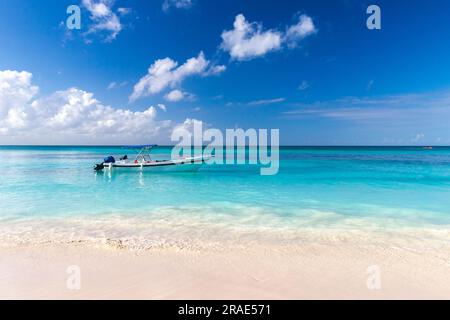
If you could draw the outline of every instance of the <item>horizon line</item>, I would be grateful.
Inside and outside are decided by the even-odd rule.
[[[322,148],[326,147],[331,148],[365,148],[388,147],[396,148],[417,147],[431,147],[435,148],[444,147],[450,147],[450,145],[279,145],[279,147],[294,147],[317,148]],[[127,147],[127,145],[86,145],[80,144],[54,145],[34,144],[4,145],[0,144],[0,147],[123,147]],[[177,145],[158,145],[156,147],[174,147]],[[244,146],[229,145],[225,145],[221,147],[244,147]],[[245,145],[245,147],[259,147],[258,145]],[[202,145],[202,147],[206,147],[210,145]],[[271,147],[271,145],[267,145],[267,147]],[[189,147],[187,146],[179,146],[182,147]],[[211,146],[214,147],[219,147],[221,146]],[[194,145],[190,147],[195,147]]]

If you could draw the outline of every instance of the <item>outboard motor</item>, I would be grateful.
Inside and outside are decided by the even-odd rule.
[[[95,172],[96,171],[100,171],[104,169],[104,164],[102,163],[98,164],[97,163],[94,167]]]
[[[94,166],[94,170],[96,171],[100,171],[104,169],[105,168],[105,164],[114,163],[115,163],[115,158],[113,156],[109,156],[104,158],[104,162],[99,164],[97,164]]]

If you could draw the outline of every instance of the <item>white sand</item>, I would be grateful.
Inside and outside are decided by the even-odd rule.
[[[401,298],[416,299],[450,299],[450,245],[431,248],[409,249],[380,244],[370,245],[359,245],[348,241],[341,243],[337,240],[335,244],[300,244],[293,246],[260,245],[232,246],[221,249],[195,249],[158,248],[136,251],[89,244],[55,244],[23,245],[0,248],[0,299],[46,299],[50,298],[65,299],[286,299],[360,299]],[[72,291],[66,287],[69,276],[66,272],[69,265],[79,265],[81,273],[81,289]],[[368,289],[367,284],[368,279],[376,279],[376,273],[367,273],[367,268],[374,265],[379,266],[381,289]]]

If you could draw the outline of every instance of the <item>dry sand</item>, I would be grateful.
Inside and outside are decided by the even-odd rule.
[[[302,244],[294,246],[256,245],[227,247],[222,250],[210,249],[199,250],[170,248],[158,248],[138,251],[94,245],[76,244],[20,245],[0,248],[0,299],[7,299],[229,299],[402,299],[450,299],[450,246],[442,246],[438,248],[417,250],[385,245],[357,245],[346,242],[342,244]],[[74,265],[80,268],[80,289],[68,289],[67,282],[72,283],[76,272],[68,274],[68,267]],[[378,278],[380,282],[380,289],[373,288]],[[368,288],[367,282],[372,285],[372,289]]]

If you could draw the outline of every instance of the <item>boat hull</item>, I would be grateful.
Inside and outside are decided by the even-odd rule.
[[[204,163],[206,159],[200,158],[201,159],[193,158],[191,159],[184,159],[161,161],[157,162],[137,163],[120,161],[115,163],[108,164],[104,164],[105,169],[123,171],[140,171],[163,172],[191,172],[199,170]]]
[[[116,171],[141,171],[164,172],[189,172],[198,171],[203,164],[201,163],[196,163],[194,164],[186,164],[159,166],[114,166],[113,165],[112,170]]]

